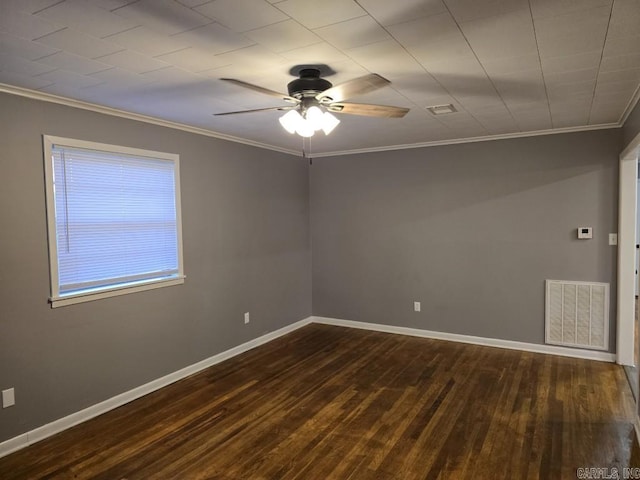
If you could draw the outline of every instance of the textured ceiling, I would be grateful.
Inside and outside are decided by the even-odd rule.
[[[301,0],[0,0],[0,83],[11,85],[176,122],[280,149],[301,151],[302,138],[285,133],[277,121],[281,111],[217,117],[211,113],[285,105],[276,99],[223,82],[219,78],[234,78],[286,93],[292,67],[301,64],[326,64],[336,73],[326,78],[335,84],[369,73],[378,73],[392,82],[388,87],[348,100],[408,107],[412,109],[404,119],[384,119],[340,115],[342,122],[330,136],[316,134],[305,148],[313,154],[381,148],[555,129],[618,124],[635,100],[640,79],[640,0]],[[424,107],[452,103],[458,112],[435,117]]]

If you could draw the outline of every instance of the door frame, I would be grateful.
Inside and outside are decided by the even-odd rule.
[[[635,329],[635,287],[637,208],[638,172],[638,159],[640,152],[640,132],[629,144],[620,155],[619,166],[618,258],[617,293],[617,363],[624,365],[634,365],[635,361],[634,356],[636,334]]]

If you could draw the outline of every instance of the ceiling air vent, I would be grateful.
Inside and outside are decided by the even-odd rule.
[[[458,112],[452,104],[446,104],[444,105],[439,105],[424,107],[428,110],[434,115],[440,115]]]

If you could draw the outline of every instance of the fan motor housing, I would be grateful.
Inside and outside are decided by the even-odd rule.
[[[306,69],[302,69],[299,73],[299,78],[288,83],[287,85],[289,96],[296,98],[302,98],[306,96],[314,96],[332,87],[332,83],[324,79],[320,78],[320,71],[317,69],[308,68]]]

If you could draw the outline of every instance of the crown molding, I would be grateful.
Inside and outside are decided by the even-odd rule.
[[[146,115],[140,114],[83,101],[18,87],[6,84],[0,83],[0,92],[2,92],[24,97],[100,113],[170,128],[196,134],[229,141],[246,145],[270,150],[292,155],[300,156],[300,152],[295,150],[280,147],[273,145],[241,138],[205,129]]]
[[[316,158],[368,153],[430,147],[489,141],[521,138],[559,134],[570,133],[617,128],[621,128],[618,123],[605,124],[576,127],[567,127],[552,129],[534,131],[503,134],[437,141],[379,147],[338,151],[327,152],[315,154],[309,154],[310,157]]]
[[[0,83],[0,92],[6,93],[109,115],[175,129],[187,132],[215,138],[296,156],[302,156],[300,151],[246,139],[198,127],[191,126],[158,118],[83,101]],[[522,132],[426,142],[347,150],[315,153],[307,153],[306,157],[317,158],[421,148],[520,138],[607,129],[620,128],[640,99],[640,86],[627,106],[619,122],[606,124],[559,128],[526,132]]]

